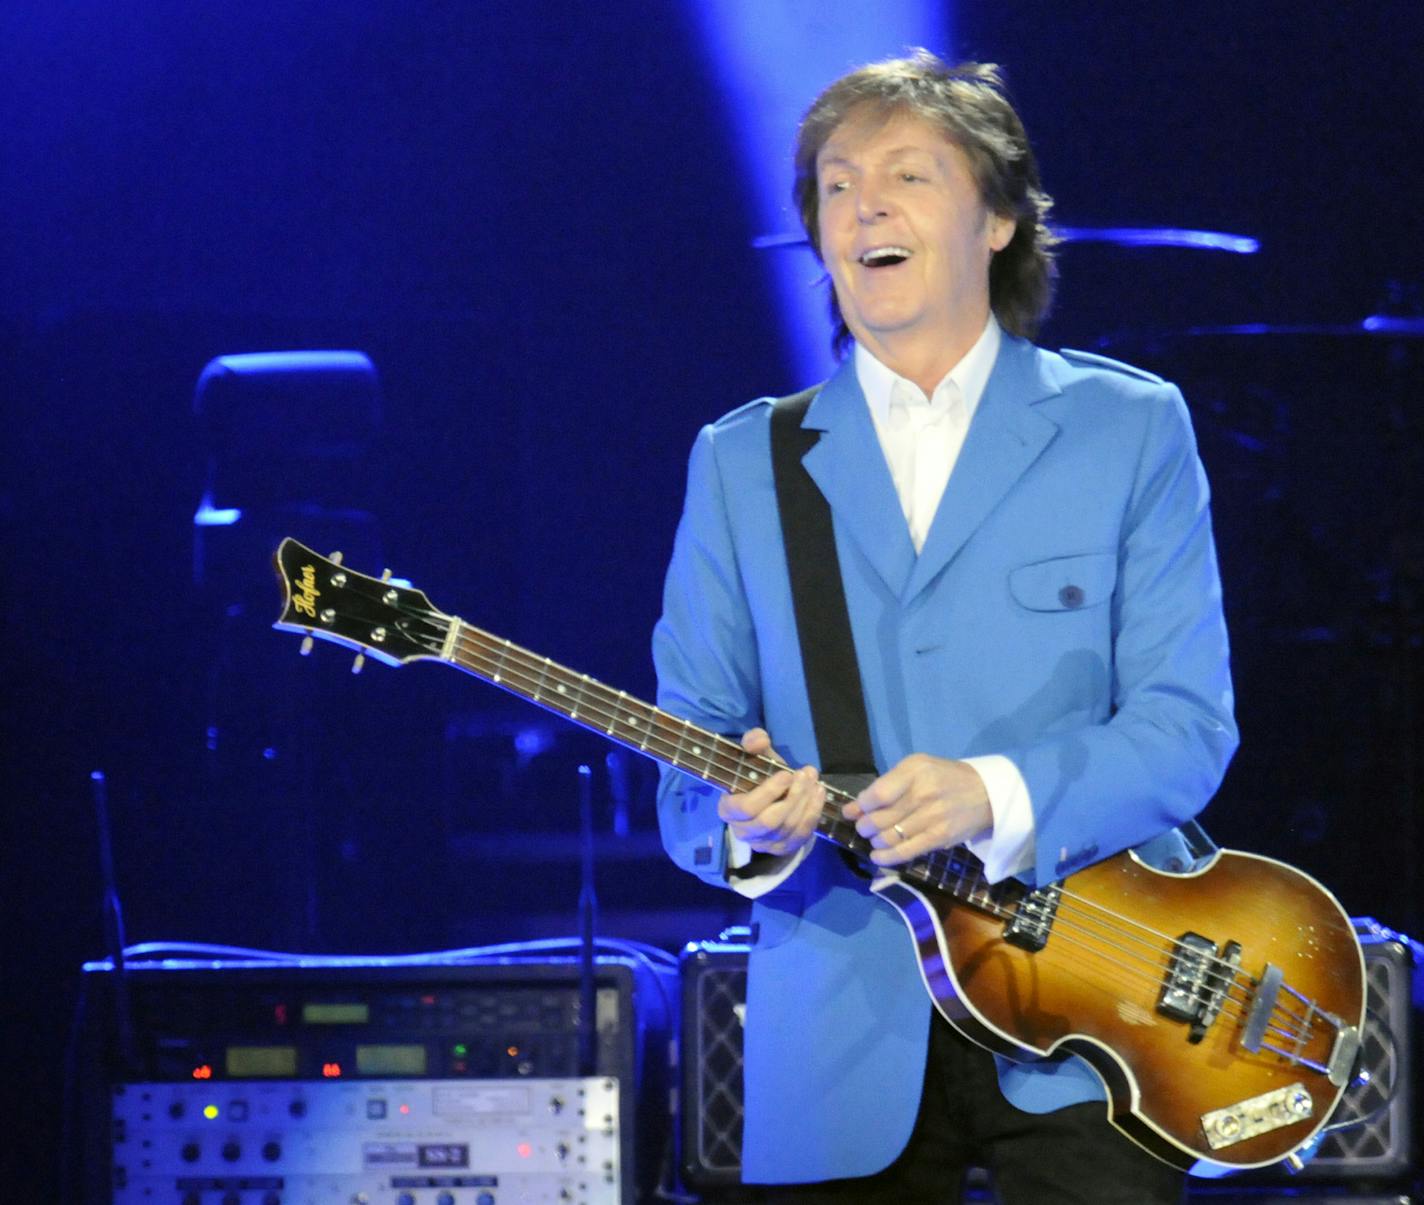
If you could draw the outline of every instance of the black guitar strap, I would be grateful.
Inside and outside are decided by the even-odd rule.
[[[770,425],[773,470],[800,647],[822,775],[841,779],[838,785],[855,790],[876,775],[864,699],[835,543],[830,507],[801,462],[803,457],[819,441],[820,433],[800,426],[819,386],[776,400]],[[1200,861],[1218,848],[1195,819],[1181,827],[1192,857]]]
[[[861,680],[835,542],[830,506],[802,464],[802,458],[819,441],[820,432],[801,428],[802,421],[819,386],[775,401],[771,422],[772,464],[799,642],[822,775],[872,777],[875,769]]]

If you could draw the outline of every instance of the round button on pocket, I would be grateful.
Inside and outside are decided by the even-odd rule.
[[[1066,608],[1072,609],[1080,607],[1086,599],[1083,589],[1079,586],[1070,584],[1062,587],[1058,593],[1059,602]]]

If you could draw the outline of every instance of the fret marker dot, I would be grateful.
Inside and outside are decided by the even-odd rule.
[[[563,684],[559,684],[556,688],[557,692],[562,695],[567,693],[567,688]]]
[[[758,776],[755,772],[747,774],[749,781],[754,782],[758,781]]]
[[[702,748],[699,746],[693,746],[691,752],[695,755],[702,755]]]
[[[639,721],[633,717],[629,717],[628,722],[631,727],[637,727]]]

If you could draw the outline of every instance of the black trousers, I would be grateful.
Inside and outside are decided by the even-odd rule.
[[[923,1097],[915,1128],[905,1150],[887,1169],[870,1177],[761,1189],[755,1200],[773,1205],[956,1205],[962,1200],[967,1169],[974,1165],[988,1168],[999,1205],[1179,1205],[1185,1198],[1185,1175],[1148,1154],[1109,1124],[1101,1101],[1075,1105],[1047,1114],[1028,1114],[1011,1105],[1000,1092],[993,1057],[958,1034],[936,1013],[933,1018]],[[873,1124],[873,1108],[868,1110],[867,1124]]]

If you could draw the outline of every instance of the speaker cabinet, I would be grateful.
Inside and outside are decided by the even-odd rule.
[[[1282,1166],[1231,1179],[1220,1185],[1198,1184],[1192,1198],[1213,1199],[1217,1191],[1262,1201],[1269,1185],[1290,1184],[1305,1192],[1301,1185],[1399,1185],[1412,1174],[1416,1149],[1414,1083],[1417,1009],[1424,1000],[1419,984],[1424,965],[1419,944],[1366,918],[1356,918],[1365,956],[1368,1007],[1362,1046],[1363,1082],[1347,1091],[1332,1122],[1360,1122],[1330,1134],[1301,1173],[1290,1177]],[[680,965],[682,1026],[680,1143],[682,1177],[691,1188],[710,1189],[740,1184],[743,1112],[743,1029],[748,947],[735,941],[693,943],[684,950]],[[1393,1202],[1406,1198],[1387,1196],[1378,1200]]]
[[[743,1023],[745,1011],[748,946],[734,942],[703,942],[686,946],[680,961],[682,1026],[680,1116],[681,1173],[686,1184],[699,1190],[740,1184],[743,1116]]]

